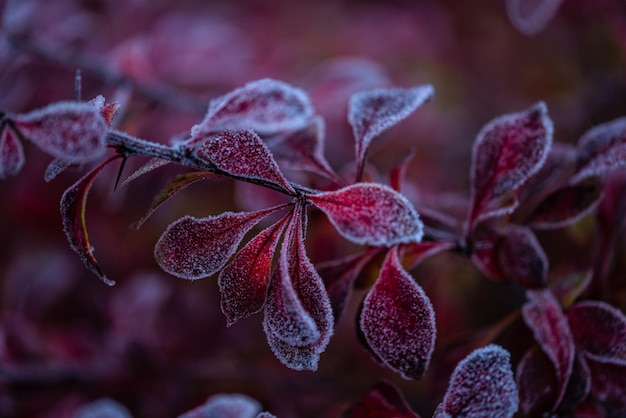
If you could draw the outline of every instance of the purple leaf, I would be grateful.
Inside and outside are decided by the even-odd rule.
[[[411,204],[404,196],[390,188],[379,184],[369,183],[358,183],[335,191],[325,192],[308,196],[309,200],[326,214],[339,233],[352,242],[362,245],[383,246],[389,247],[401,243],[420,242],[423,234],[423,225]]]
[[[97,108],[87,103],[77,102],[59,102],[25,114],[16,115],[12,117],[13,122],[19,133],[28,139],[44,151],[56,157],[74,162],[87,162],[101,158],[106,152],[106,139],[109,129],[106,121]]]
[[[246,213],[225,212],[217,216],[211,216],[199,219],[191,216],[186,216],[170,224],[158,240],[154,251],[155,259],[164,271],[181,278],[192,280],[208,277],[220,270],[235,252],[239,244],[247,232],[266,216],[286,206],[283,205],[261,211]]]
[[[581,183],[561,188],[557,190],[544,199],[536,209],[532,213],[527,221],[528,226],[537,229],[555,229],[571,225],[592,211],[598,204],[602,196],[602,190],[597,183]]]
[[[72,162],[67,160],[61,159],[54,159],[48,166],[44,175],[44,180],[47,182],[51,181],[55,178],[62,172],[66,169],[71,166]]]
[[[230,326],[240,319],[248,316],[261,310],[266,301],[271,274],[272,261],[274,256],[274,252],[285,226],[291,215],[286,215],[282,219],[253,238],[237,253],[233,259],[219,274],[218,281],[221,294],[221,307],[227,318],[227,325]]]
[[[524,321],[534,334],[535,339],[553,364],[555,370],[557,383],[557,395],[554,406],[556,407],[562,400],[568,385],[572,372],[575,354],[574,342],[567,319],[563,313],[561,307],[549,290],[527,290],[528,302],[523,306],[522,311]]]
[[[115,281],[108,279],[102,271],[95,258],[93,252],[93,248],[88,239],[85,218],[86,201],[90,190],[96,177],[106,165],[119,157],[115,156],[107,160],[96,167],[73,185],[65,191],[61,199],[61,211],[64,230],[69,242],[71,248],[78,254],[85,265],[89,270],[105,283],[110,286],[114,285]]]
[[[334,321],[330,302],[322,280],[307,256],[305,251],[303,235],[303,227],[306,221],[304,208],[297,206],[283,242],[276,272],[271,283],[267,302],[265,308],[263,325],[270,347],[279,360],[288,367],[297,370],[316,370],[320,355],[325,349],[333,332]]]
[[[626,408],[626,366],[604,362],[599,362],[589,359],[588,361],[591,377],[592,375],[592,384],[591,391],[596,398],[602,401],[612,403],[618,409],[623,412]]]
[[[291,195],[295,195],[295,192],[283,175],[269,150],[258,135],[252,131],[226,131],[218,135],[207,138],[196,152],[198,157],[212,165],[216,166],[219,170],[234,176],[274,183]]]
[[[209,397],[205,403],[179,416],[178,418],[254,418],[261,412],[261,406],[259,402],[243,394],[218,394]]]
[[[122,182],[121,188],[125,188],[133,181],[139,177],[165,165],[169,164],[169,161],[163,159],[157,158],[152,158],[143,165]]]
[[[551,147],[553,127],[544,103],[540,102],[525,111],[502,116],[490,121],[479,133],[473,146],[471,177],[471,205],[467,229],[472,232],[475,225],[481,220],[511,212],[517,204],[508,202],[505,206],[501,201],[520,186],[531,176],[540,169]]]
[[[157,209],[166,201],[180,191],[192,184],[202,180],[218,178],[215,174],[203,172],[191,172],[179,175],[170,181],[159,193],[154,199],[148,211],[136,222],[132,226],[133,229],[139,229],[143,224],[152,214]]]
[[[344,418],[387,418],[391,417],[398,418],[420,418],[417,414],[412,411],[400,391],[390,383],[384,381],[377,384],[364,396],[355,404],[351,407]]]
[[[266,135],[303,128],[313,114],[313,107],[306,92],[283,82],[270,79],[262,79],[250,83],[210,102],[208,112],[203,121],[192,129],[192,142],[197,142],[209,134],[229,129],[234,130],[250,129]]]
[[[132,418],[130,411],[125,406],[113,400],[104,398],[95,401],[83,406],[74,413],[73,418]]]
[[[618,309],[604,302],[598,301],[582,301],[574,304],[568,312],[568,319],[574,340],[579,348],[587,357],[599,362],[604,362],[626,366],[626,316]]]
[[[572,184],[577,183],[588,177],[597,176],[619,168],[626,166],[626,117],[622,117],[595,127],[586,132],[580,139],[578,143],[578,156],[576,173],[571,180]]]
[[[553,411],[555,400],[557,396],[557,386],[554,368],[550,360],[539,348],[535,346],[526,352],[518,365],[516,373],[516,380],[519,391],[520,404],[523,411],[530,416],[538,415],[542,412]]]
[[[446,417],[469,417],[473,418],[512,417],[518,409],[518,394],[510,363],[510,356],[508,352],[499,346],[492,344],[473,351],[457,365],[451,377],[443,402],[435,416]]]
[[[0,180],[6,179],[17,175],[21,170],[25,161],[23,148],[20,142],[10,128],[6,127],[0,131]]]
[[[557,12],[561,4],[562,0],[507,0],[506,5],[509,18],[514,27],[522,33],[529,36],[535,35],[547,26]]]
[[[365,298],[360,317],[360,327],[371,350],[389,367],[408,379],[419,379],[427,369],[435,344],[436,332],[434,312],[430,301],[422,289],[402,267],[398,259],[397,250],[394,246],[389,252],[381,268],[380,276]]]
[[[361,173],[366,157],[367,151],[372,140],[382,133],[405,119],[425,102],[431,99],[434,94],[434,89],[430,84],[407,89],[396,88],[390,89],[375,89],[356,93],[351,97],[349,102],[348,119],[353,131],[356,141],[356,151],[357,173]]]

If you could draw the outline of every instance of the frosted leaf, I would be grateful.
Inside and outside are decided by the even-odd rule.
[[[591,393],[599,400],[613,404],[615,408],[622,411],[626,410],[626,366],[609,363],[598,362],[588,358],[588,363],[592,380]]]
[[[237,253],[233,259],[219,274],[218,281],[221,294],[221,308],[227,318],[227,325],[230,326],[240,319],[262,310],[266,300],[271,276],[272,262],[275,250],[290,215],[286,215],[282,219],[253,238]]]
[[[119,157],[115,156],[100,164],[65,191],[61,199],[61,210],[63,226],[71,248],[77,253],[87,268],[100,279],[108,285],[113,286],[115,281],[108,279],[99,266],[93,253],[94,250],[89,241],[86,227],[85,216],[86,205],[88,194],[96,177],[107,164]]]
[[[133,229],[139,229],[148,218],[166,201],[180,191],[190,185],[202,180],[218,178],[215,174],[203,172],[192,172],[183,174],[177,176],[168,183],[153,200],[150,207],[144,215],[136,222],[132,226]]]
[[[323,176],[333,181],[338,184],[343,184],[343,180],[337,175],[327,161],[324,155],[324,120],[320,117],[314,117],[309,125],[297,131],[270,139],[267,143],[275,158],[283,167],[296,170],[306,170]]]
[[[268,412],[264,411],[262,412],[261,412],[255,417],[258,418],[277,418],[276,416]]]
[[[268,135],[286,131],[298,129],[305,126],[314,111],[308,95],[302,90],[280,81],[269,79],[261,79],[250,83],[210,102],[207,114],[202,122],[192,128],[192,142],[195,142],[209,134],[223,130],[237,130],[250,129],[262,134]]]
[[[499,346],[492,344],[485,347],[475,350],[460,362],[459,362],[451,376],[449,385],[443,400],[443,410],[451,417],[469,417],[474,418],[511,417],[517,412],[519,405],[517,389],[511,368],[509,353]]]
[[[411,203],[401,194],[386,186],[372,183],[358,183],[335,191],[325,192],[308,196],[309,201],[325,213],[338,232],[347,239],[357,244],[388,247],[401,243],[409,243],[421,241],[423,234],[423,225]]]
[[[531,227],[537,229],[555,229],[567,226],[573,224],[592,211],[598,204],[602,196],[602,190],[597,183],[581,183],[564,187],[557,190],[546,197],[528,218],[527,223]]]
[[[83,406],[76,411],[73,417],[76,418],[133,418],[130,412],[126,407],[114,400],[103,398],[105,399],[100,399]]]
[[[471,201],[469,219],[470,232],[479,221],[502,213],[503,206],[500,200],[521,186],[526,180],[540,169],[549,152],[552,142],[553,127],[544,103],[540,102],[525,111],[501,116],[488,123],[478,134],[473,146],[471,176]],[[508,213],[513,209],[505,208]],[[512,206],[508,202],[507,207]]]
[[[618,309],[604,302],[598,301],[584,301],[573,304],[567,315],[574,340],[579,348],[587,357],[599,362],[604,362],[626,366],[626,316]]]
[[[354,136],[356,141],[356,151],[357,173],[360,173],[365,162],[367,151],[372,140],[382,133],[405,119],[425,102],[431,99],[434,94],[434,89],[430,84],[406,89],[399,88],[385,89],[375,89],[359,92],[351,96],[349,103],[348,120],[353,129]]]
[[[431,241],[427,242],[423,242],[402,245],[402,255],[403,265],[407,266],[407,272],[413,269],[425,259],[443,251],[445,251],[455,247],[457,245],[453,242],[445,241]]]
[[[71,166],[72,162],[68,160],[60,159],[54,159],[48,166],[44,175],[44,179],[47,183],[55,178],[62,172],[66,169]]]
[[[212,136],[206,139],[196,153],[199,158],[215,166],[220,170],[234,176],[274,183],[290,194],[295,195],[295,192],[281,172],[270,151],[257,134],[252,131],[226,131],[216,136]]]
[[[169,164],[169,161],[158,158],[152,158],[134,172],[121,183],[121,188],[125,188],[133,181],[139,177],[165,165]]]
[[[93,106],[98,109],[105,120],[108,126],[111,128],[112,120],[115,115],[119,110],[121,106],[117,103],[106,103],[105,98],[101,95],[99,95],[87,102],[89,104]]]
[[[0,180],[6,179],[17,175],[21,170],[25,161],[23,149],[22,145],[14,133],[10,128],[5,127],[4,129],[0,130]]]
[[[65,159],[75,162],[89,162],[100,158],[106,153],[106,139],[109,128],[105,119],[95,107],[89,104],[80,102],[59,102],[25,114],[14,115],[12,119],[16,127],[22,135],[43,150],[57,158]]]
[[[626,117],[622,117],[612,121],[604,123],[589,130],[581,137],[577,145],[578,151],[577,168],[576,173],[571,180],[571,184],[579,182],[586,178],[600,175],[619,168],[626,166]]]
[[[249,396],[241,394],[217,394],[209,397],[205,403],[179,416],[178,418],[256,418],[261,410],[261,406],[259,402]]]
[[[557,385],[554,367],[549,359],[538,347],[534,347],[526,352],[519,363],[516,372],[516,380],[519,391],[519,396],[521,409],[527,414],[535,414],[546,411],[550,411],[554,409],[554,403],[557,396]]]
[[[525,35],[532,36],[538,33],[548,25],[557,12],[561,4],[562,0],[506,0],[506,6],[508,15],[511,22],[516,29]]]
[[[528,290],[527,295],[528,301],[522,308],[523,319],[534,335],[536,341],[552,363],[555,369],[557,384],[557,397],[555,401],[555,406],[559,404],[563,398],[572,373],[575,354],[574,342],[567,319],[563,313],[561,307],[549,290]]]
[[[434,348],[436,332],[434,311],[430,301],[420,286],[403,269],[398,259],[397,250],[394,246],[389,252],[382,266],[380,274],[376,282],[365,297],[360,317],[360,328],[370,349],[389,367],[407,379],[417,379],[422,377],[428,366]]]
[[[419,418],[419,415],[413,412],[398,389],[390,383],[383,381],[374,386],[371,390],[350,408],[346,415],[341,415],[347,418],[382,418],[386,417],[401,418]]]
[[[235,252],[239,244],[247,232],[266,216],[280,209],[285,206],[279,206],[261,211],[246,213],[225,212],[217,216],[211,216],[199,219],[191,216],[186,216],[170,224],[158,240],[154,251],[155,259],[163,270],[177,277],[192,280],[208,277],[220,270]]]

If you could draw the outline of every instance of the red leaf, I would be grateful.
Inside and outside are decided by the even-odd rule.
[[[534,347],[526,352],[518,365],[516,373],[516,380],[519,390],[520,404],[523,411],[527,414],[532,416],[553,410],[557,393],[556,385],[557,386],[554,368],[550,360],[538,347]]]
[[[198,157],[210,164],[215,165],[219,170],[234,176],[274,183],[291,195],[295,195],[295,192],[283,175],[269,150],[258,135],[252,131],[226,131],[217,136],[208,137],[196,152]]]
[[[573,224],[593,210],[599,202],[602,196],[602,190],[597,183],[582,184],[578,184],[564,187],[557,190],[544,199],[541,203],[530,216],[526,223],[531,227],[537,229],[554,229],[564,227]]]
[[[0,131],[0,180],[12,177],[18,174],[21,170],[25,161],[22,145],[10,128],[6,127]]]
[[[325,192],[308,196],[309,200],[326,214],[339,233],[352,242],[363,245],[382,246],[388,247],[401,243],[420,242],[423,234],[423,225],[411,204],[404,196],[390,188],[379,184],[369,183],[358,183],[335,191]]]
[[[246,213],[225,212],[217,216],[211,216],[199,219],[189,216],[181,218],[169,225],[157,242],[154,252],[156,260],[163,270],[177,277],[192,280],[208,277],[220,270],[234,253],[246,233],[267,215],[285,207],[283,205],[261,211]]]
[[[44,151],[56,157],[74,162],[84,162],[91,161],[101,158],[106,150],[106,139],[109,128],[106,121],[97,108],[87,103],[79,102],[59,102],[25,114],[16,115],[12,118],[15,126],[20,133]]]
[[[419,415],[413,412],[398,389],[390,383],[386,382],[380,382],[373,387],[370,391],[351,407],[344,418],[419,418]]]
[[[499,346],[492,344],[473,351],[457,365],[451,377],[450,382],[442,403],[435,414],[435,417],[470,417],[474,418],[511,417],[517,412],[519,404],[517,390],[510,364],[510,356],[508,352]]]
[[[290,215],[286,215],[279,221],[259,234],[251,240],[237,253],[233,259],[220,273],[218,281],[222,299],[221,304],[222,310],[227,318],[227,325],[230,326],[240,319],[248,316],[261,310],[266,301],[271,274],[272,261],[276,247]]]
[[[93,248],[88,239],[85,218],[86,201],[90,190],[96,177],[107,164],[119,157],[115,156],[107,160],[96,167],[73,185],[65,191],[61,199],[61,211],[64,230],[72,249],[78,254],[85,265],[90,271],[109,286],[113,286],[115,281],[108,279],[102,271],[95,258],[93,252]]]
[[[325,349],[333,332],[333,319],[331,305],[322,280],[307,256],[305,251],[302,228],[306,220],[303,207],[297,206],[283,242],[276,272],[271,283],[267,302],[265,308],[263,325],[270,347],[279,360],[288,367],[297,370],[316,370],[320,355]]]
[[[577,183],[588,177],[597,176],[617,169],[626,166],[626,117],[622,117],[595,127],[586,132],[580,139],[577,146],[578,150],[577,168],[576,173],[571,180],[572,184]]]
[[[511,212],[517,203],[503,205],[501,200],[520,186],[531,176],[539,170],[547,156],[552,142],[552,123],[547,114],[545,103],[541,102],[524,111],[502,116],[490,121],[479,133],[473,146],[471,177],[471,206],[468,223],[469,231],[473,231],[474,226],[481,220]]]
[[[626,317],[623,312],[604,302],[598,301],[582,301],[574,304],[568,312],[568,319],[574,340],[579,348],[587,357],[599,362],[604,362],[626,366]]]
[[[376,89],[355,93],[349,100],[348,120],[352,127],[356,142],[356,151],[357,173],[361,173],[369,146],[372,140],[382,133],[405,119],[425,102],[431,99],[434,94],[434,89],[430,84],[406,89],[397,88],[389,89]]]
[[[554,366],[557,380],[557,396],[554,406],[556,407],[562,400],[568,385],[572,372],[575,354],[574,343],[568,322],[558,302],[548,290],[527,290],[528,302],[522,307],[522,312],[525,323],[532,331],[536,340],[545,354],[547,355]]]
[[[430,301],[420,286],[403,269],[398,259],[397,250],[394,246],[389,252],[384,262],[378,279],[365,298],[360,318],[360,327],[371,350],[389,367],[408,379],[419,379],[427,369],[434,347],[436,332],[434,312]]]
[[[271,134],[298,129],[306,125],[309,119],[313,114],[313,109],[308,96],[304,91],[282,82],[270,79],[262,79],[250,83],[210,102],[208,112],[204,119],[200,124],[193,127],[191,141],[196,142],[209,134],[229,129],[234,130],[250,129],[263,134]]]
[[[613,416],[622,416],[626,406],[626,366],[603,362],[599,362],[589,359],[588,362],[590,371],[592,378],[592,384],[591,391],[596,398],[602,401],[611,403],[622,415],[618,414]]]
[[[403,265],[408,266],[406,270],[410,271],[416,267],[425,259],[441,252],[456,247],[455,243],[447,241],[430,241],[428,242],[424,242],[408,244],[402,246],[402,255]]]
[[[522,33],[531,36],[536,34],[546,27],[557,12],[561,4],[562,0],[507,0],[506,5],[509,18],[514,27]]]
[[[575,272],[556,277],[551,278],[549,285],[550,290],[563,308],[569,308],[581,294],[590,284],[593,276],[593,271],[590,269],[584,272]]]
[[[261,406],[259,402],[245,395],[239,394],[218,394],[211,396],[201,405],[179,416],[178,418],[216,418],[220,417],[225,418],[254,418],[261,412]]]

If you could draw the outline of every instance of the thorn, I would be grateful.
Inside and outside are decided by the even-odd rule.
[[[122,161],[119,168],[116,179],[114,187],[114,190],[115,192],[119,184],[123,170],[125,166],[128,156],[124,156],[126,155],[122,156]]]

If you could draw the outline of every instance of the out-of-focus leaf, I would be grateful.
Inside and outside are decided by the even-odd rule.
[[[596,398],[602,401],[607,402],[613,405],[617,412],[626,410],[626,366],[612,363],[594,361],[593,359],[588,358],[588,363],[592,380],[591,391]]]
[[[79,102],[59,102],[25,114],[13,115],[11,118],[15,127],[21,135],[28,139],[44,151],[55,157],[76,162],[85,162],[97,160],[106,153],[106,139],[109,128],[105,119],[95,107],[87,103]]]
[[[506,197],[523,184],[526,180],[540,169],[549,152],[552,142],[553,127],[544,103],[540,102],[524,111],[501,116],[488,123],[479,133],[474,143],[472,155],[471,182],[471,202],[468,220],[468,232],[471,233],[476,224],[482,220],[511,212],[517,206],[516,199],[512,202]]]
[[[411,203],[401,194],[388,187],[379,184],[369,183],[358,183],[335,191],[325,192],[308,196],[309,200],[326,214],[339,233],[352,242],[363,245],[382,246],[390,246],[402,243],[420,242],[423,234],[423,225]]]
[[[525,353],[518,365],[516,373],[516,380],[519,391],[520,404],[521,408],[526,414],[533,415],[539,414],[553,410],[556,397],[557,397],[557,386],[556,377],[553,366],[549,358],[537,347],[533,347]]]
[[[544,29],[553,18],[557,12],[563,0],[507,0],[506,5],[509,18],[515,28],[525,35],[532,36]]]
[[[576,272],[551,279],[549,283],[549,287],[552,293],[559,302],[561,306],[565,309],[569,308],[591,282],[593,275],[592,269],[584,272]]]
[[[106,99],[101,95],[99,95],[86,103],[90,104],[100,111],[108,126],[111,128],[112,120],[115,115],[119,110],[121,106],[117,103],[106,103]]]
[[[55,178],[62,172],[70,166],[71,166],[72,162],[67,160],[61,159],[54,159],[48,166],[44,175],[44,179],[47,183]]]
[[[18,139],[10,128],[0,126],[0,180],[6,179],[17,175],[21,170],[25,161],[23,147]]]
[[[227,131],[215,136],[208,137],[196,152],[197,156],[204,161],[233,176],[251,179],[255,179],[276,184],[290,194],[295,195],[295,192],[280,170],[270,151],[258,135],[250,130],[245,131]]]
[[[403,261],[403,265],[408,266],[405,268],[409,271],[415,268],[425,259],[438,253],[455,247],[455,243],[447,241],[430,241],[428,242],[424,242],[401,245],[401,257]]]
[[[100,399],[85,405],[78,409],[73,416],[73,418],[133,418],[130,412],[126,407],[114,400],[104,398],[106,399]]]
[[[399,261],[396,246],[389,251],[381,269],[380,276],[365,298],[360,316],[360,328],[370,349],[389,367],[408,379],[417,379],[422,377],[428,366],[434,347],[436,335],[435,314],[430,301],[422,289],[402,267]]]
[[[437,409],[434,418],[470,417],[475,418],[512,417],[517,411],[519,407],[519,402],[517,389],[510,363],[510,354],[500,346],[492,344],[473,351],[457,365],[451,377],[450,382],[442,403]]]
[[[420,418],[417,414],[411,410],[400,391],[395,386],[390,383],[384,381],[377,384],[371,389],[357,402],[352,406],[346,414],[344,418]]]
[[[93,253],[93,248],[88,239],[85,218],[85,211],[88,194],[92,186],[95,179],[105,166],[117,158],[117,155],[107,160],[96,167],[64,192],[61,201],[61,211],[64,230],[72,249],[78,254],[85,265],[90,271],[109,286],[113,286],[115,281],[108,279],[99,266]]]
[[[269,135],[301,128],[305,126],[313,114],[313,107],[306,92],[283,82],[270,79],[261,79],[250,83],[210,102],[207,114],[202,122],[192,128],[192,142],[199,142],[208,134],[218,132],[222,130],[239,130],[250,129],[262,134]]]
[[[218,178],[216,177],[220,177],[214,174],[205,172],[192,172],[183,174],[177,176],[168,183],[159,193],[154,199],[146,213],[136,222],[132,226],[133,229],[139,229],[152,214],[157,209],[166,201],[180,191],[190,185],[202,180]]]
[[[618,309],[602,301],[584,301],[573,304],[568,313],[568,318],[573,337],[578,347],[587,357],[599,362],[604,362],[626,366],[626,316]]]
[[[580,139],[577,146],[578,150],[577,168],[576,173],[571,180],[572,184],[577,183],[588,177],[600,175],[617,169],[626,166],[626,117],[622,117],[595,127],[586,132]]]
[[[596,207],[600,200],[602,195],[602,189],[597,183],[580,183],[574,185],[562,187],[546,197],[530,216],[526,223],[531,227],[537,229],[554,229],[564,227],[574,223],[592,211]]]
[[[548,289],[543,290],[530,290],[526,292],[529,301],[522,307],[522,312],[525,323],[532,331],[536,340],[553,365],[555,370],[557,383],[557,395],[554,406],[558,406],[563,398],[572,373],[575,354],[574,342],[567,319],[563,312],[561,306]]]
[[[208,277],[220,270],[235,252],[239,244],[247,232],[266,216],[285,207],[284,205],[260,211],[239,213],[225,212],[217,216],[211,216],[199,219],[191,216],[186,216],[170,224],[158,240],[154,251],[155,259],[164,271],[181,278],[192,280]]]
[[[218,281],[221,294],[221,307],[227,318],[227,325],[230,326],[240,319],[262,310],[266,300],[271,276],[272,262],[275,250],[286,224],[291,215],[285,216],[275,224],[269,227],[252,239],[237,253],[233,259],[219,274]]]
[[[419,107],[434,96],[434,89],[430,84],[406,89],[398,88],[386,89],[382,88],[359,92],[351,96],[349,103],[348,120],[353,129],[356,142],[356,153],[357,173],[361,173],[365,162],[367,151],[372,140],[382,133],[405,119]]]
[[[392,169],[389,176],[389,181],[391,188],[401,193],[403,187],[407,171],[410,163],[415,154],[415,150],[416,149],[412,148],[409,153],[404,156]]]
[[[241,394],[217,394],[209,397],[205,403],[179,416],[178,418],[256,418],[261,410],[261,406],[259,402],[249,396]]]

